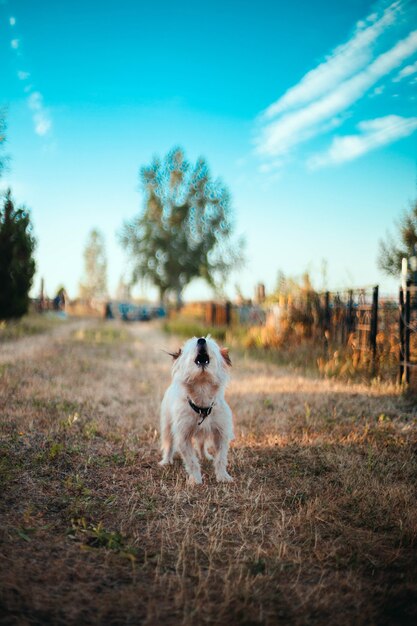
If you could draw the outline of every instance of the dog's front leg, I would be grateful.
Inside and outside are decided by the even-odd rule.
[[[161,444],[162,460],[158,463],[162,466],[172,463],[173,459],[174,452],[173,443],[173,438],[169,416],[164,406],[161,412]]]
[[[200,465],[194,448],[191,441],[191,438],[187,438],[181,441],[177,441],[176,448],[180,454],[183,460],[185,468],[189,476],[189,482],[192,484],[202,484],[202,479]]]
[[[230,482],[234,480],[227,471],[227,459],[229,444],[228,438],[220,430],[216,430],[213,434],[213,441],[215,450],[214,463],[216,478],[218,482]]]

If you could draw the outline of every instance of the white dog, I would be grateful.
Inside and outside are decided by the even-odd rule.
[[[224,398],[224,392],[228,379],[228,369],[231,363],[227,349],[219,347],[209,336],[189,339],[177,353],[170,353],[174,360],[172,370],[172,382],[164,396],[161,407],[161,448],[163,457],[159,464],[164,465],[172,463],[174,453],[180,453],[191,484],[202,484],[202,479],[199,460],[203,454],[209,460],[213,460],[217,481],[231,481],[232,477],[227,472],[227,459],[229,444],[234,437],[233,432],[232,413]],[[213,449],[214,457],[209,453],[209,449]]]

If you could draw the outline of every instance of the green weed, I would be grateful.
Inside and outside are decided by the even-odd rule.
[[[120,532],[107,530],[101,521],[97,523],[89,522],[83,517],[77,518],[71,520],[71,528],[68,529],[67,534],[68,538],[75,541],[80,541],[86,547],[99,549],[102,548],[115,552],[134,560],[136,559],[137,551],[135,548],[127,544],[124,536]]]
[[[79,329],[73,333],[73,338],[77,341],[92,344],[99,345],[125,342],[129,339],[129,334],[127,330],[108,326],[102,326],[100,327]]]

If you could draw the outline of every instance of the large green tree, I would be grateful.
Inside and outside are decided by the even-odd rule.
[[[417,200],[411,205],[409,210],[404,212],[396,224],[397,233],[394,235],[388,233],[386,239],[379,241],[378,267],[388,275],[397,276],[401,273],[402,258],[408,258],[414,255],[414,248],[417,244]]]
[[[107,293],[107,261],[104,238],[101,232],[94,228],[89,234],[84,253],[84,276],[80,286],[80,296],[85,299],[100,298],[106,297]]]
[[[142,280],[148,281],[159,289],[161,302],[172,293],[180,302],[183,289],[195,278],[203,278],[213,288],[220,288],[228,274],[242,259],[242,241],[232,242],[233,226],[230,195],[222,181],[212,179],[207,163],[201,158],[193,165],[186,158],[182,149],[176,148],[169,152],[163,160],[155,158],[152,163],[140,169],[140,179],[144,194],[144,208],[140,214],[124,224],[120,236],[121,242],[132,262],[132,283]]]
[[[10,189],[6,193],[4,203],[0,210],[0,319],[7,319],[20,318],[28,311],[29,301],[29,292],[35,271],[35,262],[33,256],[35,245],[35,239],[32,232],[32,227],[28,210],[24,207],[15,208]]]

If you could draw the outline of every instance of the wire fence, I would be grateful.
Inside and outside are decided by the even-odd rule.
[[[233,329],[247,329],[249,333],[258,327],[268,338],[275,337],[274,341],[264,347],[278,347],[292,341],[300,345],[305,342],[324,347],[324,351],[347,348],[354,357],[355,363],[365,363],[373,374],[378,374],[383,366],[393,372],[391,377],[409,385],[417,386],[417,286],[407,285],[406,289],[401,289],[399,299],[381,297],[378,286],[334,292],[300,291],[294,294],[280,295],[276,301],[259,305],[246,304],[238,305],[222,302],[193,303],[193,313],[209,326],[225,326]]]
[[[399,364],[399,373],[400,381],[408,385],[417,383],[417,286],[410,283],[406,283],[408,284],[400,289],[399,302],[399,333],[400,341]]]

